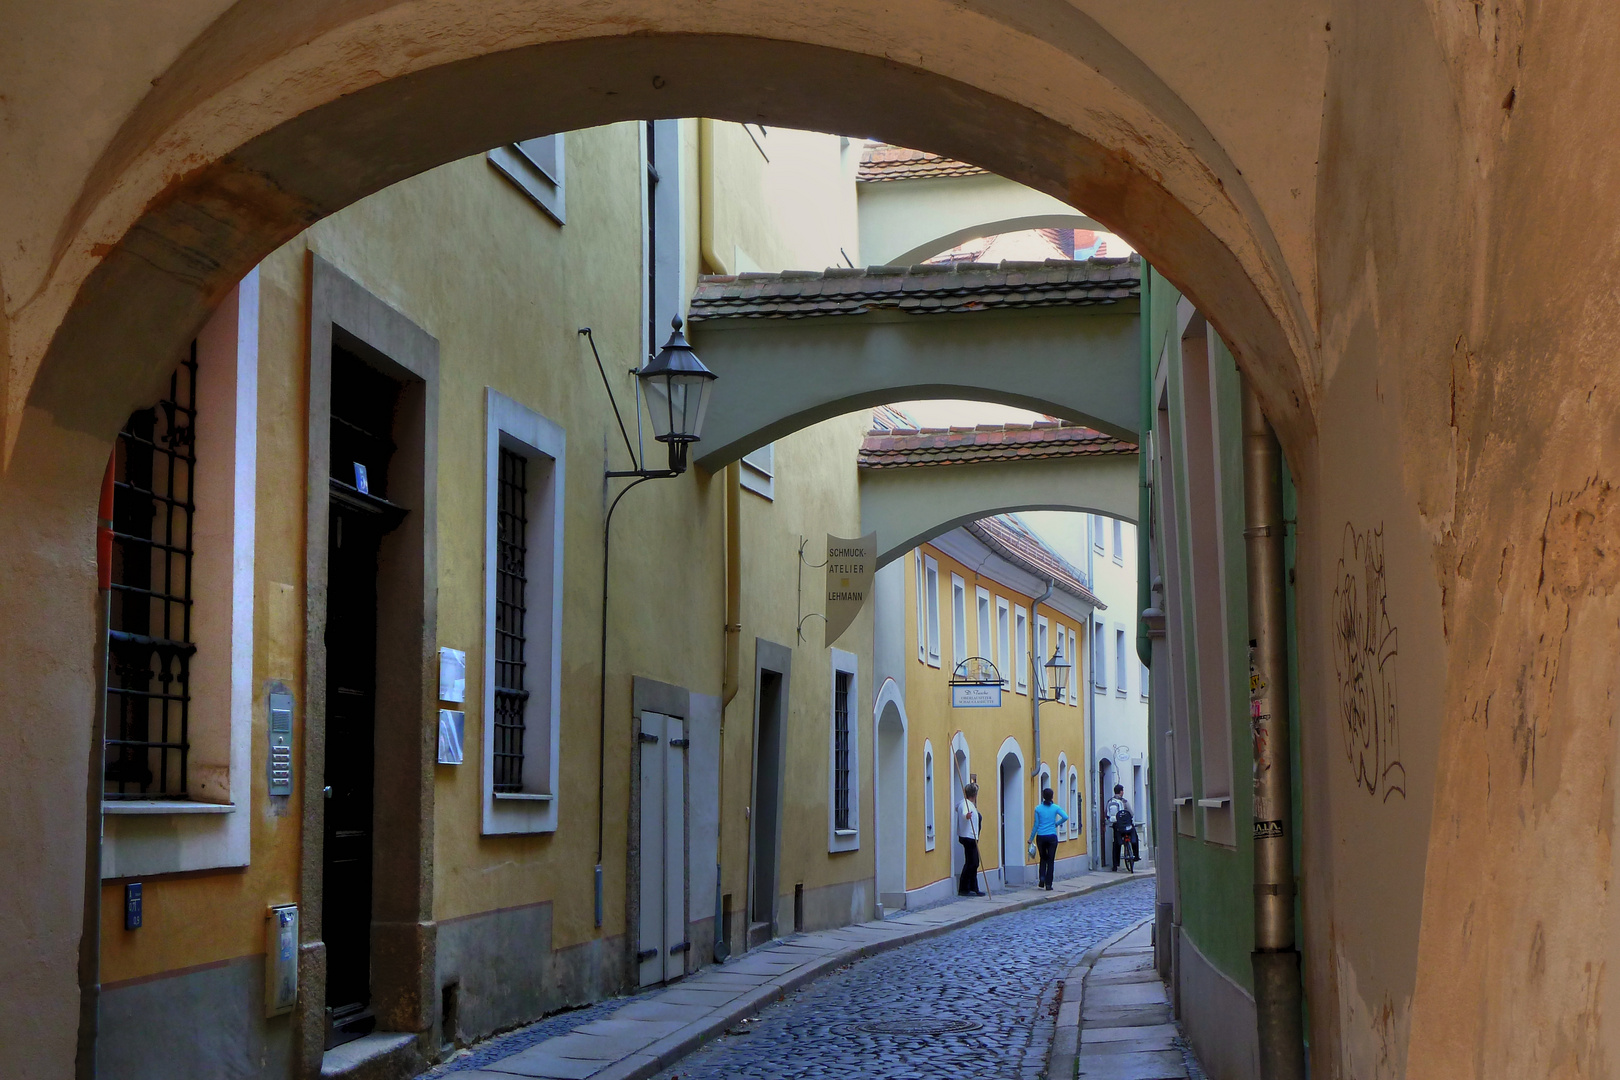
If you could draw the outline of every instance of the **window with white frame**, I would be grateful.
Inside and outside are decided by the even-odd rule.
[[[932,557],[925,557],[925,595],[926,621],[928,634],[927,647],[927,663],[937,668],[940,664],[941,651],[940,634],[940,588],[938,562]]]
[[[923,786],[924,806],[925,851],[932,851],[935,847],[935,799],[934,756],[930,740],[925,740],[923,751],[923,760],[924,782]]]
[[[1010,609],[1008,601],[998,595],[995,599],[996,611],[996,647],[995,660],[1004,683],[1012,676],[1010,654],[1012,636],[1010,632]]]
[[[492,166],[509,179],[544,212],[560,225],[566,222],[566,190],[565,186],[566,158],[563,134],[559,133],[506,145],[489,151],[487,156]]]
[[[1138,659],[1139,675],[1139,692],[1140,698],[1144,701],[1148,700],[1149,696],[1150,674],[1149,668]]]
[[[1054,790],[1054,805],[1068,815],[1068,764],[1066,752],[1059,755],[1055,780],[1052,786]],[[1060,839],[1066,837],[1066,826],[1059,826],[1058,835]]]
[[[927,594],[924,556],[919,548],[914,553],[914,579],[916,640],[917,658],[919,662],[927,663],[927,609],[926,598]]]
[[[1069,776],[1069,788],[1068,831],[1071,838],[1077,837],[1080,832],[1080,821],[1081,815],[1080,808],[1081,796],[1077,769],[1071,765]]]
[[[953,669],[968,659],[966,605],[966,589],[964,580],[957,574],[951,573],[952,605]]]
[[[1116,692],[1118,696],[1123,697],[1127,695],[1127,665],[1126,634],[1124,629],[1116,625],[1115,630],[1116,678]]]
[[[558,816],[563,545],[563,489],[565,470],[565,435],[561,428],[527,407],[489,388],[486,393],[484,717],[483,758],[483,833],[555,832]]]
[[[859,845],[859,772],[858,767],[859,726],[858,706],[859,698],[857,658],[855,654],[834,648],[829,650],[831,658],[829,745],[829,852],[858,850]]]
[[[219,304],[152,408],[137,411],[116,436],[110,459],[111,534],[101,567],[110,582],[107,634],[100,866],[102,877],[134,877],[249,865],[251,850],[254,722],[268,706],[275,721],[279,684],[258,683],[254,674],[255,547],[259,315],[259,271],[253,270]],[[291,586],[271,582],[267,588],[290,599]],[[292,670],[271,670],[269,677],[292,679]],[[284,722],[292,723],[290,696]]]
[[[1088,515],[1088,524],[1092,537],[1092,541],[1095,549],[1100,552],[1105,550],[1104,534],[1100,518],[1094,515]]]
[[[1077,705],[1079,700],[1078,687],[1081,683],[1082,675],[1080,669],[1081,659],[1077,650],[1077,635],[1073,629],[1068,629],[1067,634],[1067,654],[1070,662],[1075,667],[1071,670],[1068,686],[1067,697],[1069,705]]]
[[[1097,692],[1106,691],[1106,666],[1105,627],[1099,622],[1092,625],[1092,662],[1094,686]]]
[[[1112,556],[1114,563],[1123,564],[1124,549],[1123,532],[1123,522],[1117,518],[1112,519],[1113,549]]]
[[[1036,615],[1036,681],[1037,693],[1046,694],[1050,691],[1048,670],[1044,666],[1048,658],[1049,624],[1047,617]]]
[[[1028,692],[1029,660],[1029,639],[1027,610],[1018,605],[1015,609],[1014,628],[1014,679],[1016,692],[1022,694]]]
[[[981,587],[976,587],[976,629],[977,633],[976,654],[987,659],[994,657],[995,650],[992,626],[991,601],[989,592]]]

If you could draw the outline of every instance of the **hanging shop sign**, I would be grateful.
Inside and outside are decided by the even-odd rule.
[[[828,535],[826,565],[826,620],[825,643],[830,646],[848,629],[866,603],[871,593],[876,567],[877,534],[873,532],[859,538],[849,539]]]
[[[968,659],[957,665],[950,681],[953,708],[997,708],[1001,706],[1004,682],[994,663],[987,658],[975,656]]]

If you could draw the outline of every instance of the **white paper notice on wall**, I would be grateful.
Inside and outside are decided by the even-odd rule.
[[[448,648],[440,648],[439,653],[440,664],[439,689],[439,700],[460,703],[465,701],[466,651]]]
[[[461,711],[440,709],[439,714],[439,725],[437,763],[443,765],[460,765],[464,759],[464,736],[465,714]]]

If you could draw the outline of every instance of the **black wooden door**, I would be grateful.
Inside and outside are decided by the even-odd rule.
[[[330,520],[326,636],[327,667],[325,777],[327,792],[325,809],[322,932],[327,952],[326,1002],[331,1024],[327,1045],[335,1045],[370,1031],[370,941],[372,877],[374,748],[378,531],[375,523],[333,503]]]

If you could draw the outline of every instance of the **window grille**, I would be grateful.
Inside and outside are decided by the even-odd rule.
[[[518,792],[522,790],[526,706],[529,694],[525,687],[526,546],[527,458],[502,447],[499,452],[497,531],[494,722],[494,791],[499,792]]]
[[[104,799],[186,799],[191,660],[196,648],[191,639],[195,445],[196,348],[172,376],[168,395],[153,407],[133,412],[120,432],[114,449],[111,590],[109,609]]]
[[[850,821],[850,760],[851,744],[849,710],[850,691],[852,676],[846,672],[835,672],[834,714],[834,774],[835,830],[848,830],[852,828]]]

